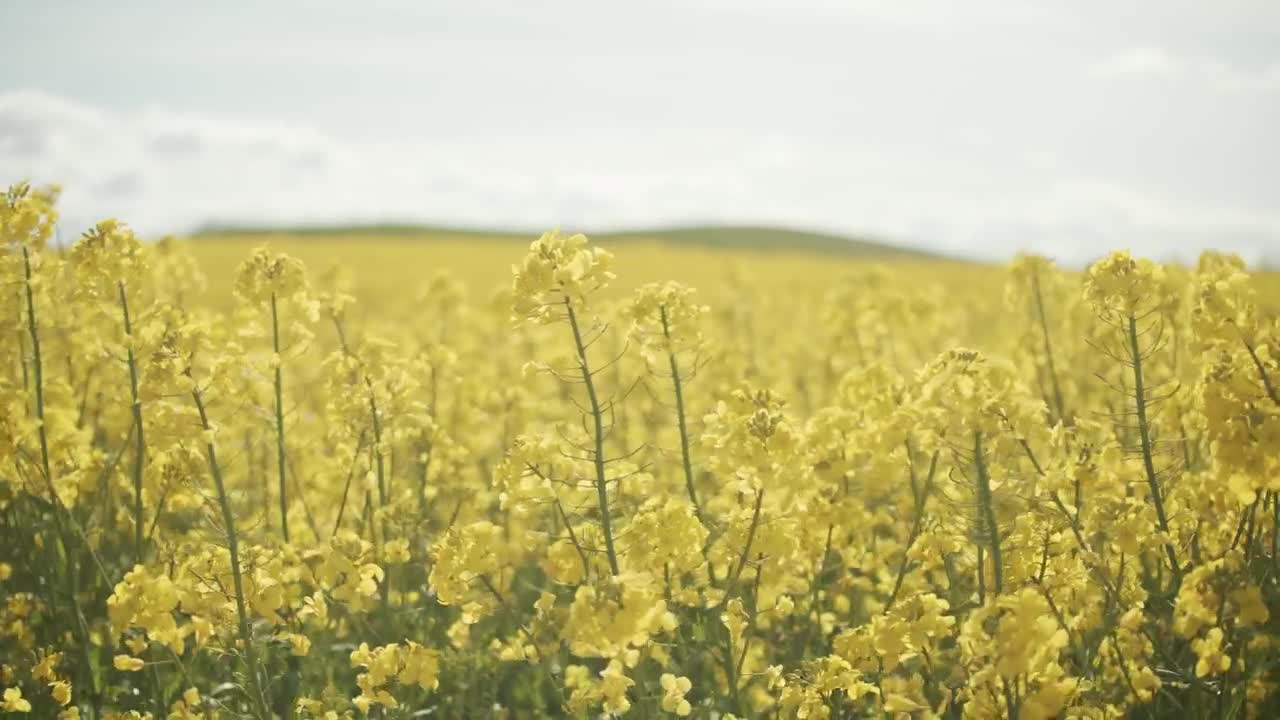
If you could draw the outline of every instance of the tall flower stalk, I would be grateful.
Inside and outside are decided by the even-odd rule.
[[[133,425],[134,454],[132,466],[133,510],[133,560],[139,564],[145,562],[145,541],[146,519],[144,504],[144,478],[147,448],[141,395],[139,389],[139,370],[135,352],[137,339],[134,333],[134,318],[130,310],[129,291],[138,287],[147,267],[144,261],[142,245],[128,226],[115,219],[108,219],[100,222],[84,234],[71,248],[71,259],[77,282],[77,292],[106,308],[116,305],[122,321],[126,367],[128,372],[130,396],[130,409]]]
[[[289,517],[290,504],[287,481],[287,452],[285,424],[283,365],[279,305],[286,298],[300,306],[313,318],[319,309],[306,299],[307,282],[304,266],[300,261],[287,255],[273,253],[265,248],[258,248],[239,267],[235,292],[244,302],[268,310],[271,327],[274,411],[279,509],[282,535],[285,542],[290,542]]]
[[[239,539],[234,515],[224,481],[221,465],[218,460],[215,441],[215,432],[209,420],[201,390],[193,381],[192,398],[197,409],[201,428],[205,436],[206,456],[217,494],[227,541],[233,582],[238,631],[245,655],[250,701],[257,718],[266,719],[271,717],[267,707],[259,673],[259,664],[249,616],[239,549]]]
[[[699,521],[705,525],[707,519],[697,492],[687,417],[684,384],[686,377],[682,372],[680,353],[694,353],[694,370],[698,364],[697,356],[703,343],[701,322],[710,309],[693,301],[693,289],[673,282],[662,284],[651,284],[641,287],[637,292],[628,311],[633,323],[631,333],[651,369],[665,365],[669,373],[680,445],[681,466],[686,493]]]
[[[131,404],[134,426],[134,458],[133,469],[135,550],[135,563],[141,563],[145,561],[144,532],[143,482],[146,446],[141,397],[139,393],[138,370],[134,349],[133,330],[129,309],[125,282],[121,281],[117,283],[126,339],[127,362],[129,373]]]
[[[77,561],[78,548],[73,548],[69,535],[70,527],[76,527],[76,520],[59,496],[50,456],[50,446],[46,408],[44,360],[35,298],[37,281],[33,251],[42,248],[50,235],[56,218],[52,208],[52,198],[49,194],[31,191],[27,185],[18,185],[6,193],[0,215],[0,238],[13,252],[15,244],[20,251],[22,260],[21,272],[27,332],[31,343],[31,384],[35,396],[34,409],[39,447],[38,471],[44,482],[44,490],[48,493],[60,561],[54,575],[60,574],[72,615],[72,634],[78,647],[81,662],[80,677],[85,679],[96,709],[100,701],[95,666],[90,650],[89,628],[80,597]],[[81,547],[86,546],[84,535],[80,533]]]
[[[1115,252],[1090,267],[1085,289],[1085,298],[1093,307],[1099,318],[1113,329],[1113,336],[1095,344],[1096,348],[1121,366],[1121,387],[1117,390],[1130,400],[1138,438],[1136,447],[1126,442],[1124,450],[1140,459],[1149,500],[1155,511],[1157,528],[1161,534],[1167,562],[1176,582],[1182,574],[1165,500],[1164,476],[1177,468],[1157,469],[1155,428],[1150,412],[1156,404],[1170,399],[1180,388],[1176,386],[1162,394],[1152,393],[1153,385],[1147,375],[1147,365],[1165,346],[1168,340],[1160,304],[1163,294],[1163,271],[1149,261],[1134,259],[1126,252]],[[1122,368],[1128,368],[1127,378]]]
[[[595,473],[595,483],[601,523],[609,566],[612,574],[617,575],[619,571],[609,500],[609,480],[606,473],[604,415],[596,388],[594,376],[587,359],[587,351],[571,299],[566,293],[564,301],[567,317],[573,336],[579,372],[588,397],[592,428],[592,461]]]
[[[595,341],[586,339],[577,311],[587,308],[590,295],[607,286],[613,275],[609,270],[612,255],[598,247],[589,247],[587,238],[582,235],[567,236],[553,230],[533,242],[521,265],[514,268],[512,299],[515,316],[521,320],[533,320],[545,324],[564,321],[572,332],[577,381],[585,387],[591,424],[589,453],[593,469],[597,507],[609,570],[614,576],[620,573],[609,495],[611,485],[617,481],[607,473],[605,411],[588,358],[588,347]]]
[[[276,430],[276,449],[278,480],[278,491],[282,532],[285,542],[289,542],[288,509],[286,467],[286,451],[283,390],[283,366],[281,353],[277,296],[275,292],[271,293],[270,300],[273,352],[274,376],[273,380],[274,392],[274,403]]]

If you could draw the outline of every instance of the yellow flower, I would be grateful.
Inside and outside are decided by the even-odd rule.
[[[1128,251],[1117,251],[1096,262],[1089,268],[1084,291],[1085,298],[1100,316],[1124,319],[1137,315],[1159,303],[1161,287],[1164,277],[1163,269],[1149,260],[1132,258]]]
[[[1150,667],[1144,666],[1138,670],[1133,679],[1134,686],[1139,696],[1144,702],[1150,700],[1163,684],[1160,679]]]
[[[63,657],[63,653],[59,652],[46,653],[41,660],[32,668],[32,675],[35,679],[53,683],[57,678],[56,669]]]
[[[666,712],[674,713],[680,716],[688,716],[691,711],[691,704],[684,698],[691,688],[691,681],[686,677],[678,677],[669,673],[664,673],[660,678],[660,684],[664,691],[661,707]]]
[[[55,186],[37,189],[26,183],[20,183],[9,187],[0,200],[0,246],[22,245],[38,251],[43,249],[57,224],[58,215],[54,207],[61,189]]]
[[[90,293],[103,301],[114,304],[118,301],[119,283],[129,287],[137,284],[146,268],[143,256],[143,246],[128,226],[115,219],[108,219],[100,222],[88,231],[71,247],[71,259],[77,278],[77,290]]]
[[[711,310],[708,306],[696,304],[693,300],[694,289],[674,282],[645,284],[638,289],[627,312],[633,323],[629,334],[640,346],[642,354],[651,366],[661,367],[668,362],[667,353],[697,348],[703,341],[702,321]]]
[[[322,591],[317,591],[304,599],[302,608],[298,612],[299,618],[303,620],[313,620],[322,624],[328,620],[328,606]]]
[[[1238,607],[1237,621],[1244,625],[1264,625],[1269,619],[1269,612],[1260,588],[1256,586],[1250,586],[1230,592],[1231,601]]]
[[[409,540],[404,539],[389,540],[384,545],[383,559],[388,563],[396,564],[409,562],[410,558]]]
[[[143,566],[136,566],[117,584],[107,602],[108,615],[116,632],[123,632],[131,628],[142,628],[149,639],[163,644],[180,653],[184,640],[184,633],[178,626],[174,613],[179,604],[180,590],[166,574],[153,573]],[[147,645],[143,642],[133,649],[138,653]]]
[[[517,317],[549,322],[559,319],[567,308],[581,306],[589,295],[607,286],[614,276],[610,269],[612,255],[599,247],[588,247],[589,241],[585,235],[564,236],[558,229],[547,232],[532,243],[521,265],[513,267],[512,308]]]
[[[278,301],[301,296],[307,288],[305,267],[301,261],[286,254],[273,253],[263,246],[255,249],[247,259],[241,263],[237,273],[235,288],[236,295],[250,303],[263,306],[270,304],[273,298]]]
[[[200,711],[201,697],[197,688],[191,687],[184,692],[180,699],[174,702],[170,709],[168,720],[201,720],[206,716]]]
[[[704,561],[701,549],[706,541],[708,532],[698,521],[689,503],[681,499],[668,498],[648,502],[631,520],[627,528],[627,534],[622,542],[626,569],[644,571],[657,577],[668,571],[674,575],[695,571]],[[566,558],[567,563],[572,564],[572,559]]]
[[[617,576],[606,576],[594,584],[579,586],[559,632],[574,654],[585,657],[617,658],[633,648],[645,647],[653,636],[675,630],[676,618],[668,609],[659,584],[651,576],[641,573],[624,573]]]
[[[66,681],[54,681],[49,684],[51,690],[51,694],[56,703],[61,706],[66,706],[70,701],[72,692],[71,684]]]
[[[735,648],[741,648],[743,636],[748,625],[748,616],[740,598],[734,598],[726,604],[726,609],[720,616],[721,621],[729,631],[732,642]]]
[[[414,684],[425,690],[438,688],[439,662],[439,654],[434,650],[419,645],[413,642],[408,642],[401,652],[402,667],[397,679],[403,685]]]
[[[911,698],[901,694],[891,693],[886,693],[884,701],[884,711],[888,713],[910,713],[926,709],[928,707]]]
[[[1224,653],[1222,645],[1225,633],[1219,628],[1215,627],[1210,629],[1204,638],[1193,640],[1191,645],[1198,658],[1195,670],[1197,677],[1214,676],[1227,671],[1231,666],[1232,662],[1230,657]]]
[[[123,672],[136,672],[142,670],[145,665],[143,660],[128,655],[118,654],[113,657],[113,664],[116,669]]]
[[[291,654],[295,656],[306,656],[310,653],[311,645],[311,641],[306,635],[299,633],[283,633],[277,637],[289,643]]]
[[[600,689],[604,699],[604,708],[607,713],[621,714],[627,712],[631,705],[626,695],[628,688],[634,685],[633,681],[624,674],[622,663],[617,660],[612,660],[606,668],[600,673],[601,677]]]
[[[20,688],[9,688],[4,691],[2,708],[8,712],[27,713],[31,711],[32,707],[29,701],[23,699]]]
[[[478,521],[459,529],[455,528],[446,533],[432,548],[433,567],[429,577],[429,582],[440,603],[446,605],[460,605],[469,597],[473,583],[477,578],[496,575],[501,557],[500,550],[504,543],[502,528],[487,521]],[[486,593],[479,596],[488,602],[490,596]]]

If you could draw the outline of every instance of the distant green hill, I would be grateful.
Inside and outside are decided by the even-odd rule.
[[[666,242],[674,244],[784,251],[795,250],[834,255],[873,256],[940,257],[938,254],[881,241],[856,238],[833,234],[763,226],[691,226],[681,227],[590,233],[593,240],[614,244],[633,241]],[[192,237],[270,236],[274,235],[330,237],[353,235],[411,241],[447,237],[468,237],[488,241],[527,241],[535,237],[538,232],[494,231],[436,226],[399,224],[373,224],[369,225],[331,226],[259,227],[210,225],[199,230]]]

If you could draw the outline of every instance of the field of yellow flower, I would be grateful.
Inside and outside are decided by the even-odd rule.
[[[1271,718],[1280,713],[1280,281],[1210,252],[1192,269],[1112,253],[1078,274],[1029,255],[1002,269],[916,258],[867,259],[625,243],[615,256],[581,236],[549,232],[531,243],[459,241],[430,244],[280,237],[264,248],[248,237],[141,243],[125,224],[108,219],[65,248],[52,246],[56,193],[19,184],[0,203],[0,662],[1,714],[43,718],[680,717],[703,718]]]

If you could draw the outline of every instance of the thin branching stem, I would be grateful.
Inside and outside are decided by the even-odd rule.
[[[251,704],[257,717],[265,719],[270,717],[260,683],[257,656],[252,634],[245,596],[239,550],[239,541],[234,517],[223,479],[221,467],[218,461],[213,433],[199,387],[193,384],[192,395],[200,419],[201,427],[205,434],[207,459],[217,492],[228,545],[236,605],[239,635],[244,647]]]
[[[146,448],[142,411],[131,319],[124,281],[118,281],[117,285],[124,326],[131,396],[131,410],[133,415],[135,452],[133,468],[134,512],[134,556],[136,565],[145,562],[144,512],[143,501],[143,478]]]
[[[286,485],[286,447],[283,402],[283,389],[282,370],[283,360],[281,356],[279,326],[276,294],[272,292],[270,300],[272,328],[273,351],[276,436],[279,495],[282,534],[286,544],[290,539],[288,520],[288,499]]]
[[[886,603],[884,611],[886,615],[895,603],[907,572],[910,561],[908,556],[923,528],[926,505],[932,490],[935,475],[937,467],[938,453],[935,451],[931,459],[929,470],[923,486],[918,494],[914,493],[914,512],[915,516],[903,554],[903,558],[898,570],[893,588],[890,596]],[[911,475],[915,475],[913,463]]]
[[[663,334],[668,346],[668,357],[673,386],[678,426],[681,444],[682,464],[687,492],[698,520],[705,525],[705,518],[696,492],[684,403],[682,379],[676,354],[672,347],[669,322],[666,306],[660,308]]]
[[[1242,335],[1242,341],[1255,366],[1267,395],[1276,405],[1280,406],[1280,395],[1272,383],[1265,367],[1258,356],[1255,347]]]
[[[1065,406],[1056,368],[1054,355],[1038,269],[1031,276],[1038,322],[1040,326],[1048,374],[1052,391],[1057,419],[1064,422],[1067,420]]]
[[[1128,338],[1134,385],[1133,390],[1142,458],[1147,481],[1153,504],[1156,511],[1159,528],[1165,536],[1165,548],[1170,566],[1176,577],[1181,577],[1181,572],[1173,545],[1157,472],[1154,465],[1149,423],[1147,412],[1148,405],[1142,365],[1143,355],[1140,349],[1136,319],[1131,313],[1128,318]]]
[[[23,244],[22,251],[24,264],[25,294],[27,310],[27,327],[32,345],[33,382],[35,391],[36,413],[40,451],[40,467],[50,498],[55,529],[63,561],[71,609],[74,614],[74,629],[84,665],[82,670],[95,705],[99,703],[99,692],[90,652],[90,641],[87,624],[79,600],[75,567],[62,517],[64,511],[69,521],[74,523],[74,518],[63,506],[57,492],[53,477],[45,417],[44,376],[42,352],[33,288],[33,274],[29,249]]]
[[[615,549],[605,467],[603,415],[594,382],[593,374],[590,370],[579,324],[570,298],[566,295],[564,301],[570,326],[572,330],[581,376],[587,392],[594,429],[593,436],[594,445],[593,460],[595,472],[595,482],[602,530],[604,537],[607,557],[612,575],[616,575],[620,572]]]
[[[1003,574],[1000,533],[994,508],[994,502],[983,448],[981,432],[974,432],[974,458],[977,498],[984,528],[987,532],[993,568],[993,576],[994,592],[998,595],[1003,591]]]
[[[354,478],[360,454],[363,450],[366,433],[362,430],[356,445],[345,481],[337,515],[333,529],[331,534],[331,538],[335,537],[340,529],[347,505],[351,486]]]
[[[762,486],[756,492],[755,500],[752,517],[742,552],[731,577],[731,583],[737,583],[746,565],[760,521],[763,503],[765,495],[765,490]]]

